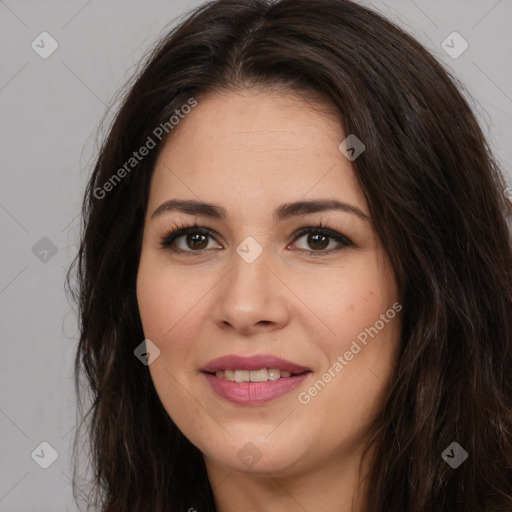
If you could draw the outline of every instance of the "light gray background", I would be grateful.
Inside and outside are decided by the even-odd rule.
[[[197,0],[103,1],[46,1],[0,0],[0,51],[1,55],[0,96],[2,150],[1,154],[0,225],[2,240],[2,263],[0,269],[1,352],[0,441],[0,512],[48,512],[77,510],[71,494],[70,450],[74,432],[75,402],[72,378],[77,335],[76,316],[64,293],[63,279],[76,250],[79,231],[79,210],[86,181],[94,159],[96,135],[101,120],[116,91],[127,81],[141,57],[169,23],[202,1]],[[361,2],[383,12],[427,46],[462,81],[475,101],[473,105],[511,184],[512,180],[512,70],[510,53],[512,49],[512,0],[395,0],[388,3],[377,0]],[[457,60],[447,55],[440,44],[454,31],[458,31],[470,46]],[[45,440],[58,452],[58,459],[46,470],[38,466],[30,454]],[[58,42],[58,50],[44,60],[31,47],[31,43],[45,30]],[[31,249],[45,236],[54,244],[58,252],[43,262]]]

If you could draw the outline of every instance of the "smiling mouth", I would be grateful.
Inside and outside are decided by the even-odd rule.
[[[308,372],[292,373],[288,371],[271,368],[263,368],[256,370],[246,370],[238,369],[234,370],[230,369],[222,370],[218,370],[215,372],[205,372],[217,377],[217,378],[233,382],[261,382],[274,381],[279,379],[293,377]]]
[[[245,406],[259,406],[288,394],[299,387],[313,371],[307,370],[292,374],[289,370],[270,368],[261,368],[257,370],[224,369],[209,372],[204,370],[201,372],[205,377],[211,388],[219,397],[232,403]]]

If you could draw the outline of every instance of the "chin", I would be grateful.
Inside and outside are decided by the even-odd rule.
[[[235,436],[226,443],[220,442],[217,447],[223,446],[222,452],[218,449],[213,451],[207,447],[203,452],[206,458],[232,470],[254,474],[264,474],[268,473],[285,475],[297,469],[297,467],[304,455],[304,443],[294,443],[278,437],[272,440],[266,438],[268,432],[264,435],[248,435],[245,429],[245,435],[241,436]]]

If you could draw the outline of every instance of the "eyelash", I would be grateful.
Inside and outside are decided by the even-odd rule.
[[[184,250],[173,248],[172,244],[180,237],[191,233],[200,234],[214,238],[211,230],[207,228],[203,228],[196,224],[192,225],[187,225],[184,223],[178,223],[169,228],[169,232],[161,239],[160,244],[162,248],[173,253],[184,254],[187,256],[195,257],[199,256],[208,249],[196,250]],[[298,249],[299,252],[308,253],[310,257],[321,256],[329,254],[349,247],[353,247],[354,243],[345,236],[319,223],[319,224],[302,228],[295,233],[293,242],[310,233],[319,234],[323,235],[338,242],[342,247],[337,249],[333,249],[320,251],[310,251],[303,249]]]

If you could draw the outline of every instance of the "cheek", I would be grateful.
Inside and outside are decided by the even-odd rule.
[[[192,336],[195,327],[199,325],[198,316],[201,310],[201,299],[208,288],[208,283],[204,281],[197,282],[189,277],[185,278],[174,271],[152,264],[149,258],[147,262],[142,258],[137,278],[137,298],[141,320],[144,330],[145,336],[158,344],[162,351],[172,340],[176,340],[176,333],[181,332],[180,340],[188,330]]]
[[[392,285],[393,281],[385,277],[389,272],[376,264],[373,258],[367,258],[360,266],[343,269],[329,276],[323,276],[314,282],[308,281],[302,288],[299,296],[304,297],[305,307],[314,312],[320,322],[320,326],[328,351],[332,355],[347,350],[352,340],[367,329],[372,326],[381,318],[397,299],[395,288]],[[307,317],[311,316],[310,311]]]
[[[206,320],[208,296],[205,298],[205,291],[209,290],[214,282],[211,276],[192,276],[183,272],[179,272],[157,262],[152,262],[150,255],[146,259],[142,258],[137,278],[137,297],[140,315],[145,337],[149,339],[157,345],[161,354],[149,367],[156,390],[168,412],[173,411],[181,415],[181,404],[191,401],[183,387],[185,383],[197,377],[200,346],[198,342],[202,339],[201,330]],[[186,416],[192,411],[189,407]]]
[[[343,304],[331,318],[330,326],[337,335],[322,338],[318,342],[326,356],[326,361],[319,370],[317,377],[300,397],[301,403],[308,403],[307,407],[314,409],[318,420],[326,424],[325,433],[330,439],[343,438],[350,439],[365,432],[383,405],[399,348],[400,326],[399,315],[393,307],[395,297],[379,293],[377,288],[356,286],[351,299],[337,298],[337,304]],[[382,314],[388,322],[382,320]]]
[[[157,393],[165,408],[179,428],[188,432],[193,421],[202,421],[201,407],[186,393],[183,383],[194,377],[198,369],[191,363],[197,360],[197,348],[191,341],[198,338],[198,330],[201,323],[198,318],[199,307],[197,294],[183,293],[183,286],[190,286],[190,279],[188,284],[179,282],[174,275],[166,275],[166,270],[161,268],[157,271],[142,259],[137,278],[137,297],[140,315],[145,337],[154,342],[160,350],[160,354],[149,367],[150,374]],[[187,407],[183,408],[185,402]]]
[[[332,332],[318,341],[328,360],[325,365],[325,371],[331,368],[331,373],[324,374],[322,380],[329,381],[318,404],[322,403],[334,416],[342,418],[346,413],[347,407],[353,412],[354,416],[370,418],[379,406],[395,364],[400,336],[400,321],[398,312],[392,305],[399,302],[394,279],[389,267],[378,263],[377,259],[369,258],[360,267],[347,273],[340,279],[324,285],[324,294],[330,299],[317,302],[319,315]],[[319,383],[318,388],[323,390],[323,384]]]

